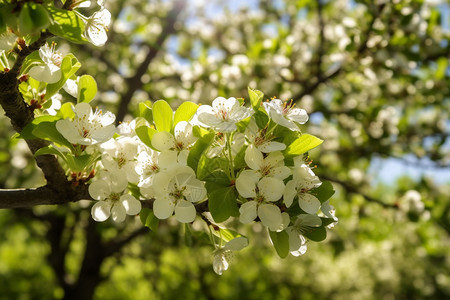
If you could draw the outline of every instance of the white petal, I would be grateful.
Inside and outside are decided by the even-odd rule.
[[[153,136],[151,142],[153,147],[160,151],[163,151],[168,150],[172,148],[175,148],[175,140],[172,134],[168,132],[164,131],[160,132],[156,132]]]
[[[158,165],[159,165],[161,169],[169,169],[177,165],[177,151],[167,150],[165,151],[160,153],[158,159]]]
[[[245,198],[255,198],[256,196],[256,183],[257,183],[259,179],[259,174],[252,170],[244,170],[244,171],[240,173],[240,174],[236,180],[235,185],[236,183],[236,188],[241,196]]]
[[[282,218],[280,209],[276,205],[270,204],[261,204],[258,208],[257,214],[261,220],[261,223],[272,231],[276,231],[281,226],[282,222]]]
[[[192,178],[188,183],[186,190],[184,194],[186,199],[191,202],[197,202],[202,200],[205,199],[207,193],[206,188],[205,188],[203,183],[199,180],[194,178]]]
[[[125,209],[126,213],[129,215],[134,215],[138,214],[141,210],[141,202],[135,199],[132,195],[127,194],[120,196],[120,201]]]
[[[283,196],[284,201],[286,206],[289,207],[292,205],[294,197],[297,195],[296,183],[294,180],[290,180],[286,185]]]
[[[246,150],[245,153],[245,158],[244,156],[245,161],[250,168],[254,170],[259,170],[263,163],[264,159],[262,153],[252,144],[250,144]]]
[[[99,129],[92,131],[92,137],[95,141],[93,142],[97,143],[104,142],[112,138],[116,130],[115,126],[112,124],[107,126],[99,128]]]
[[[178,221],[182,223],[189,223],[194,221],[196,216],[196,210],[194,206],[191,202],[183,200],[179,200],[176,206],[175,207],[175,216]]]
[[[74,111],[77,117],[79,118],[88,120],[92,114],[92,109],[90,105],[87,103],[83,102],[81,103],[80,103],[75,106]]]
[[[223,271],[225,271],[228,269],[229,265],[228,261],[227,261],[225,253],[223,249],[219,249],[214,253],[213,264],[213,268],[215,273],[219,275],[222,275]]]
[[[102,222],[109,218],[110,214],[111,206],[110,204],[104,201],[100,201],[96,203],[95,203],[91,210],[91,214],[93,219],[98,222]]]
[[[286,145],[283,143],[277,142],[271,141],[273,142],[266,142],[262,144],[257,147],[258,149],[259,150],[264,153],[268,153],[276,151],[281,151],[285,149],[286,149]]]
[[[174,204],[170,201],[168,199],[162,198],[157,198],[153,204],[153,209],[155,216],[159,219],[166,219],[172,215],[174,210]]]
[[[257,205],[256,201],[250,201],[241,205],[240,210],[239,208],[240,215],[239,219],[242,223],[246,224],[250,223],[256,219],[257,215]]]
[[[268,201],[273,202],[278,200],[282,197],[285,187],[285,186],[282,180],[276,178],[270,177],[264,177],[259,181],[257,185],[259,190],[259,193],[263,196],[264,196],[265,201]]]
[[[56,122],[56,128],[69,142],[73,144],[77,144],[80,138],[80,137],[74,123],[70,120],[68,119],[64,119],[66,120],[60,120]]]
[[[303,109],[297,108],[293,108],[291,109],[290,109],[287,115],[287,118],[298,123],[303,124],[307,122],[309,118],[307,112]]]
[[[314,196],[308,193],[300,193],[298,196],[299,205],[301,209],[307,213],[312,214],[316,214],[319,209],[321,205],[320,201]]]
[[[111,210],[111,214],[113,221],[118,222],[123,222],[125,219],[126,215],[126,211],[124,207],[119,203],[115,203],[112,208]]]
[[[226,244],[225,243],[224,249],[230,250],[233,251],[238,251],[248,246],[248,239],[244,237],[240,236],[241,237],[237,237],[231,240]]]
[[[89,187],[89,193],[92,198],[96,200],[100,200],[105,199],[111,194],[111,188],[109,184],[106,181],[102,180],[98,180],[93,182],[92,182]]]
[[[271,174],[270,175],[281,180],[283,180],[289,176],[291,175],[291,170],[290,168],[285,166],[280,166],[282,167],[276,167],[271,170]]]
[[[52,71],[47,65],[43,66],[35,66],[30,69],[28,73],[33,78],[41,82],[54,83],[58,82],[61,78],[61,73],[60,69]]]

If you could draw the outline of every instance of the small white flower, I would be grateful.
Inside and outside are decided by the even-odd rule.
[[[293,131],[299,131],[300,129],[296,123],[303,124],[307,122],[309,118],[306,111],[302,109],[293,107],[294,105],[292,101],[283,103],[280,99],[273,99],[268,102],[264,102],[263,105],[266,111],[274,122],[280,125],[288,128]]]
[[[211,147],[209,148],[207,153],[207,157],[211,158],[223,155],[223,151],[226,146],[226,137],[222,134],[218,134],[220,135],[216,135]],[[233,160],[245,144],[245,135],[239,132],[235,132],[233,136],[231,144],[231,154],[233,158]]]
[[[246,108],[240,105],[239,101],[233,97],[226,99],[222,97],[218,97],[212,102],[212,106],[207,105],[203,105],[198,108],[197,112],[197,116],[199,123],[203,126],[208,128],[210,127],[217,131],[222,132],[234,132],[237,128],[236,124],[246,118],[251,116],[254,112],[252,109]]]
[[[283,180],[288,177],[291,173],[291,169],[284,165],[284,158],[283,154],[279,151],[269,153],[265,159],[263,155],[255,146],[256,145],[250,144],[246,150],[245,153],[244,159],[248,166],[261,177],[274,177]]]
[[[132,196],[128,194],[124,193],[127,185],[126,177],[115,176],[112,174],[108,181],[101,179],[93,182],[89,187],[89,193],[93,199],[99,201],[91,208],[91,214],[94,220],[100,222],[105,221],[111,214],[113,220],[117,222],[123,222],[127,214],[130,215],[135,215],[139,213],[141,209],[141,203]]]
[[[63,59],[63,55],[55,49],[56,44],[53,43],[50,47],[47,43],[39,49],[39,55],[42,61],[43,61],[43,65],[33,66],[29,71],[29,75],[38,81],[50,83],[54,83],[59,81],[61,77],[61,64]]]
[[[139,177],[135,170],[136,162],[136,157],[138,153],[138,145],[135,139],[127,137],[121,137],[116,140],[112,139],[102,144],[101,147],[103,149],[102,162],[104,168],[113,173],[115,172],[122,173],[128,181],[134,183],[138,183]]]
[[[307,248],[306,244],[306,240],[303,235],[313,229],[321,226],[322,222],[320,218],[316,215],[306,214],[300,214],[297,219],[293,225],[288,227],[286,230],[289,236],[289,243],[290,253],[294,256],[298,256],[302,255],[306,252]]]
[[[183,167],[179,167],[167,172],[161,172],[156,175],[153,180],[153,189],[155,193],[155,201],[153,205],[153,209],[156,217],[160,219],[165,219],[169,217],[174,213],[177,220],[183,223],[189,223],[194,221],[196,216],[196,210],[193,204],[206,198],[206,190],[203,183],[195,177],[195,172],[189,167],[185,166]]]
[[[255,145],[258,150],[264,153],[269,153],[275,151],[283,151],[287,146],[283,143],[272,141],[272,137],[267,135],[265,129],[259,129],[257,125],[255,120],[252,118],[250,122],[245,131],[245,135],[246,135],[250,143]]]
[[[243,237],[236,237],[228,242],[222,247],[217,248],[213,253],[213,266],[214,272],[218,274],[218,275],[222,275],[224,271],[228,269],[230,263],[233,257],[233,251],[238,251],[248,246],[248,242],[247,238]]]
[[[101,6],[101,9],[95,13],[86,20],[85,31],[85,35],[89,42],[96,46],[103,46],[106,42],[108,38],[107,35],[108,27],[111,21],[111,13],[105,8]]]
[[[74,120],[67,119],[63,120],[59,120],[56,124],[57,129],[71,144],[92,145],[104,142],[112,138],[115,132],[115,127],[113,123],[116,117],[111,113],[107,111],[104,115],[100,110],[96,110],[93,114],[91,106],[87,103],[80,103],[75,106],[74,111],[76,116]]]
[[[236,188],[241,196],[248,199],[249,201],[242,204],[239,210],[240,214],[239,220],[245,224],[251,223],[253,221],[258,217],[260,218],[262,224],[267,227],[272,231],[276,231],[282,226],[283,220],[281,212],[279,207],[272,203],[280,199],[283,194],[284,188],[284,184],[282,180],[272,177],[265,177],[260,180],[258,174],[251,170],[244,170],[236,180]]]
[[[153,135],[152,140],[152,146],[160,151],[173,150],[179,152],[178,159],[187,162],[188,151],[198,138],[193,135],[192,129],[192,125],[185,121],[181,121],[175,126],[174,131],[174,136],[170,133],[165,131],[157,132]]]
[[[306,192],[312,189],[320,186],[321,182],[317,176],[313,172],[306,164],[303,164],[295,167],[293,171],[293,179],[286,184],[286,188],[283,196],[286,206],[289,207],[291,206],[295,197],[298,196],[299,205],[301,209],[310,214],[315,214],[319,209],[321,205],[320,201],[316,197],[311,194]]]

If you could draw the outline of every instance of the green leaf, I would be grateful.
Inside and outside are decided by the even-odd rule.
[[[147,101],[139,103],[139,116],[143,118],[149,122],[151,125],[153,122],[152,106],[152,102],[148,100]]]
[[[20,134],[19,138],[28,139],[34,139],[38,138],[37,136],[33,135],[33,131],[37,126],[39,124],[43,122],[55,122],[60,119],[59,117],[55,116],[41,116],[36,118],[31,122],[25,126],[25,127]]]
[[[334,219],[330,218],[325,218],[321,217],[322,222],[322,226],[325,226],[323,227],[330,225],[332,223],[337,222]]]
[[[50,23],[49,15],[46,9],[40,4],[27,2],[23,6],[20,12],[19,19],[19,29],[22,35],[29,34],[38,32],[48,27]]]
[[[216,236],[220,238],[225,242],[228,242],[238,237],[246,237],[235,231],[229,229],[221,228],[219,226],[218,230],[217,227],[210,226],[211,230],[212,228],[212,233]]]
[[[255,120],[258,127],[258,128],[262,129],[268,124],[269,120],[269,118],[267,114],[263,108],[257,109],[253,116]]]
[[[157,131],[165,131],[169,132],[172,130],[173,126],[173,113],[172,109],[168,103],[166,101],[162,100],[158,100],[153,104],[153,108],[152,108],[154,124],[155,124]]]
[[[320,139],[312,135],[308,134],[303,134],[293,142],[283,151],[285,156],[290,157],[297,156],[303,154],[316,147],[322,144],[323,140]]]
[[[303,234],[304,236],[310,240],[317,242],[323,241],[326,238],[327,234],[325,227],[322,226],[314,229],[313,229],[309,232]]]
[[[56,124],[57,120],[50,122],[42,122],[36,125],[37,126],[33,129],[32,134],[36,137],[50,141],[67,147],[71,150],[73,148],[72,144],[56,129]]]
[[[141,212],[139,214],[140,219],[143,225],[149,228],[153,231],[157,231],[159,222],[158,218],[156,217],[155,216],[152,210],[148,208],[142,208]]]
[[[188,102],[183,102],[177,109],[174,116],[174,125],[175,125],[181,121],[189,121],[198,109],[198,105],[192,102],[186,101]]]
[[[439,80],[443,79],[446,73],[448,64],[448,60],[447,57],[440,57],[437,61],[437,69],[435,73],[435,78]]]
[[[270,231],[269,229],[269,235],[277,253],[280,257],[281,258],[286,258],[289,253],[289,238],[288,234],[284,231],[278,232]]]
[[[261,91],[254,89],[256,90],[254,90],[249,87],[248,86],[248,91],[250,99],[251,104],[255,111],[258,111],[261,105],[264,95]]]
[[[326,201],[335,193],[334,189],[332,185],[329,181],[325,181],[317,188],[313,188],[315,189],[310,190],[310,193],[318,198],[320,201],[322,203]]]
[[[68,102],[62,105],[60,109],[57,113],[57,117],[59,117],[62,119],[68,119],[66,118],[72,119],[75,115],[75,113],[72,107],[72,103]]]
[[[53,146],[54,145],[49,145],[49,146],[42,148],[38,149],[35,153],[34,155],[37,156],[50,154],[51,155],[55,155],[60,157],[66,161],[66,159],[65,154],[58,149]]]
[[[153,149],[154,149],[151,143],[152,136],[157,132],[156,130],[150,127],[146,126],[140,126],[135,129],[137,135],[144,144]]]
[[[63,59],[61,65],[61,78],[58,82],[50,84],[47,85],[45,99],[49,99],[62,88],[65,83],[81,66],[77,59],[73,54],[69,53]]]
[[[88,75],[84,75],[80,77],[78,84],[78,103],[84,102],[89,103],[95,96],[97,92],[97,84],[95,80],[92,76]]]
[[[73,11],[65,10],[56,8],[52,6],[48,6],[47,9],[50,15],[53,20],[50,25],[48,29],[51,33],[64,38],[70,41],[77,43],[83,43],[87,41],[83,35],[85,29],[85,25],[82,19]]]
[[[226,221],[230,216],[239,216],[239,209],[236,201],[237,197],[234,186],[228,186],[224,187],[213,183],[207,182],[206,187],[208,195],[208,206],[211,214],[215,222],[219,222],[218,223]]]
[[[223,157],[219,157],[209,158],[205,155],[201,155],[197,165],[197,175],[198,179],[202,180],[209,175],[218,170],[225,170],[229,168],[228,165],[229,163],[227,159]]]
[[[89,166],[93,163],[91,155],[87,154],[79,156],[74,156],[70,153],[67,153],[65,157],[66,157],[66,162],[71,170],[76,172],[80,172],[83,171]]]
[[[187,161],[188,166],[192,168],[196,173],[197,171],[197,167],[199,163],[201,157],[206,149],[210,146],[211,142],[213,139],[215,134],[214,133],[210,133],[198,139],[192,148],[190,149]]]

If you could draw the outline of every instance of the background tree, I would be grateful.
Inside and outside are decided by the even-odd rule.
[[[450,229],[448,115],[450,110],[449,91],[449,5],[435,1],[253,1],[243,4],[238,1],[109,1],[105,5],[113,13],[106,46],[97,48],[89,44],[65,45],[83,64],[82,71],[95,77],[98,87],[97,104],[117,113],[117,123],[138,115],[138,103],[147,100],[165,99],[175,107],[184,101],[209,102],[217,96],[246,95],[247,86],[263,90],[266,96],[293,100],[311,116],[306,130],[326,140],[321,148],[309,153],[319,166],[315,171],[319,177],[333,182],[338,192],[333,199],[340,222],[332,231],[326,243],[311,245],[305,257],[280,260],[269,247],[248,249],[239,254],[229,272],[219,279],[212,271],[210,249],[169,222],[161,223],[157,232],[150,232],[139,224],[96,223],[90,218],[89,208],[80,203],[1,211],[0,278],[1,297],[88,299],[94,297],[112,299],[154,297],[163,299],[174,298],[182,293],[188,298],[272,298],[276,295],[286,298],[306,297],[323,298],[444,298],[450,294],[448,249]],[[14,133],[7,118],[1,117],[0,198],[9,192],[4,189],[41,186],[44,181],[41,171],[35,167],[31,154],[22,141],[10,138]],[[411,172],[400,178],[392,175],[397,167]],[[261,237],[253,242],[262,246],[266,243]],[[64,95],[64,101],[72,101],[69,95]],[[29,145],[32,151],[41,145]],[[81,200],[84,195],[70,195]],[[52,164],[37,161],[44,167]]]

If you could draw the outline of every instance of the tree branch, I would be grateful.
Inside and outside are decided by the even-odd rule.
[[[134,76],[127,78],[126,80],[128,87],[127,92],[122,96],[117,113],[116,124],[119,124],[124,118],[128,110],[128,106],[131,101],[132,97],[136,90],[140,89],[143,84],[141,78],[147,71],[149,65],[156,56],[160,49],[162,45],[169,35],[175,31],[175,27],[174,26],[179,14],[183,9],[186,3],[182,0],[179,0],[174,3],[173,9],[169,13],[165,21],[165,25],[163,29],[156,42],[152,45],[148,44],[149,50],[145,59],[137,69]]]
[[[56,189],[47,185],[38,188],[18,189],[6,189],[0,190],[0,209],[23,208],[39,205],[50,205],[63,204],[71,202],[76,202],[83,199],[92,199],[89,194],[87,185],[82,185],[75,187],[68,188],[67,183],[65,186],[61,186],[59,190]]]

